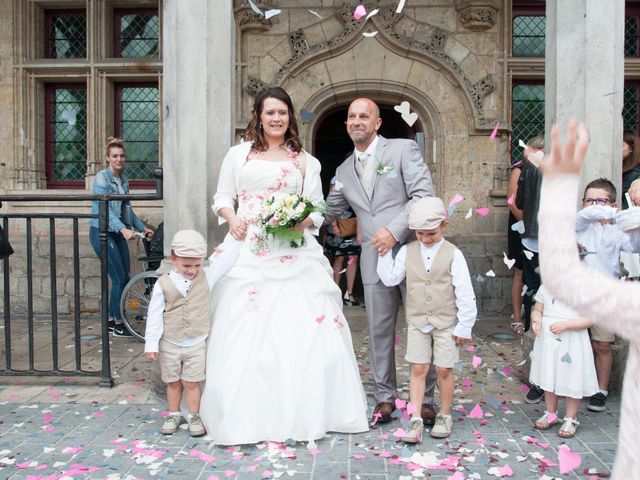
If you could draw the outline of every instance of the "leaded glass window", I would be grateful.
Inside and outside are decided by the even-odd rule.
[[[46,12],[45,17],[47,26],[46,31],[47,36],[45,57],[49,58],[86,58],[86,15],[84,11],[54,11]]]
[[[624,130],[629,130],[638,131],[640,125],[639,110],[640,94],[639,96],[640,85],[636,84],[626,85],[624,89],[623,110],[623,120]]]
[[[125,141],[126,147],[126,174],[129,179],[136,180],[153,180],[153,173],[159,162],[159,91],[157,85],[119,85],[116,90],[117,96],[116,120],[117,126],[117,135]]]
[[[545,16],[535,15],[525,15],[523,16],[517,16],[513,18],[512,55],[522,57],[544,57],[545,53],[545,40],[546,20]]]
[[[625,17],[625,26],[624,49],[625,57],[636,57],[640,56],[640,48],[639,44],[640,30],[640,17],[637,15],[630,15]]]
[[[147,10],[143,11],[118,10],[114,12],[116,45],[116,56],[132,58],[139,57],[158,57],[159,35],[159,17],[156,11],[151,11]]]
[[[47,102],[46,107],[47,129],[46,135],[47,167],[47,175],[48,183],[52,186],[71,186],[84,185],[87,162],[87,94],[85,85],[48,85],[46,91]]]
[[[526,143],[529,139],[539,134],[544,133],[545,123],[545,111],[544,88],[544,84],[521,84],[513,86],[512,95],[512,137],[511,154],[512,164],[519,162],[523,159],[523,149],[518,146],[519,139]]]

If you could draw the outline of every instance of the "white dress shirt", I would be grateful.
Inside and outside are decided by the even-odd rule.
[[[616,226],[606,222],[615,216],[618,208],[607,206],[593,205],[578,211],[576,221],[576,230],[577,242],[583,245],[590,253],[585,256],[583,261],[589,267],[600,271],[606,274],[617,278],[620,273],[620,252],[635,252],[636,250],[631,237]]]
[[[235,239],[228,235],[223,244],[209,258],[209,263],[199,274],[206,274],[210,291],[217,281],[231,269],[238,259],[240,248],[244,242]],[[158,345],[163,333],[163,315],[165,307],[165,296],[158,281],[154,286],[148,308],[145,335],[145,352],[158,352]],[[193,282],[174,270],[168,274],[174,285],[185,298]],[[187,347],[195,345],[207,339],[208,333],[194,338],[188,337],[178,340],[165,340],[178,346]]]
[[[373,190],[373,186],[377,165],[379,163],[376,157],[376,150],[379,139],[377,134],[374,139],[364,152],[361,152],[356,149],[354,150],[356,171],[363,187],[369,199],[370,198]],[[361,158],[362,154],[367,154],[368,158],[367,159],[365,168],[362,167]]]
[[[455,302],[457,309],[457,323],[452,334],[458,337],[467,339],[471,339],[471,331],[477,317],[477,309],[475,296],[467,264],[461,251],[455,247],[451,268],[452,282],[454,288]],[[406,255],[407,247],[403,244],[394,259],[390,250],[385,256],[379,256],[377,267],[377,272],[382,282],[387,286],[399,285],[406,277]],[[433,262],[444,240],[444,238],[430,247],[420,243],[420,253],[425,269],[430,270]],[[428,324],[420,330],[427,334],[435,326]]]

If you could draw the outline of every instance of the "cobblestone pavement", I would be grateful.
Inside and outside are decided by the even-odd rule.
[[[165,405],[163,399],[154,393],[152,368],[142,355],[142,344],[126,339],[112,339],[112,366],[117,375],[115,388],[98,388],[96,379],[14,378],[0,377],[0,478],[21,479],[112,479],[183,478],[208,480],[277,478],[308,479],[386,479],[437,478],[458,480],[506,477],[521,479],[582,478],[607,478],[614,460],[619,419],[619,398],[612,397],[603,413],[588,412],[584,403],[579,419],[581,423],[576,437],[568,440],[559,439],[555,429],[544,432],[533,430],[532,421],[543,412],[543,404],[529,405],[521,402],[525,388],[521,382],[522,355],[519,340],[509,340],[507,318],[486,316],[478,321],[473,346],[461,351],[461,364],[456,370],[457,383],[453,433],[447,441],[436,441],[426,434],[421,445],[408,447],[398,441],[393,433],[407,425],[399,410],[395,421],[363,434],[347,435],[333,434],[311,445],[292,442],[227,448],[215,447],[207,437],[191,438],[184,428],[171,437],[158,434]],[[371,385],[366,356],[367,340],[364,310],[354,307],[346,309],[365,386],[369,394]],[[559,448],[563,443],[580,456],[582,465],[567,474],[559,474]],[[402,358],[404,332],[399,330],[397,352],[400,397],[408,396],[408,366]],[[82,345],[87,365],[99,366],[100,344],[94,340]],[[38,324],[38,334],[46,338],[47,323]],[[479,408],[483,416],[474,419],[470,412]],[[16,363],[25,356],[13,353]],[[479,365],[472,367],[474,355]]]

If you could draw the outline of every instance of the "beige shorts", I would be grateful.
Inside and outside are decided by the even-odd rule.
[[[407,329],[407,346],[405,358],[409,363],[423,364],[427,364],[431,363],[439,367],[446,368],[453,368],[454,364],[459,361],[459,351],[452,334],[454,326],[440,330],[434,329],[427,333],[422,332],[419,328],[409,323]]]
[[[166,383],[171,383],[180,380],[191,382],[199,382],[205,380],[206,340],[189,347],[181,347],[161,339],[159,345],[159,362],[162,380]]]
[[[609,331],[600,326],[595,322],[590,328],[590,336],[592,341],[596,341],[608,343],[612,343],[615,342],[615,335]]]

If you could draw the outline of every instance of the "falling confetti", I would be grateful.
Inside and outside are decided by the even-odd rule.
[[[489,208],[483,207],[479,207],[481,208],[476,208],[475,211],[478,215],[483,216],[483,217],[488,215],[489,211]]]
[[[533,252],[527,250],[523,250],[523,253],[528,260],[531,260],[533,258],[534,254]]]
[[[492,140],[495,140],[496,136],[497,135],[500,124],[498,121],[497,123],[489,137],[491,141]]]
[[[308,12],[309,12],[313,15],[319,18],[320,19],[324,18],[320,15],[320,14],[313,10],[310,10],[309,8]]]
[[[569,352],[567,352],[561,357],[561,361],[565,363],[570,364],[572,363],[572,360],[570,355]]]
[[[523,140],[519,139],[518,142],[518,146],[524,149],[525,148],[527,148],[527,146],[524,142]]]
[[[471,418],[475,419],[479,419],[484,417],[484,414],[479,404],[475,404],[477,405],[469,412],[468,417]]]
[[[464,197],[458,193],[456,193],[449,203],[449,207],[450,206],[454,205],[460,202],[464,199]]]
[[[507,204],[509,205],[513,205],[514,203],[515,198],[515,194],[511,194],[507,200]]]
[[[321,316],[315,318],[315,321],[319,324],[320,324],[324,321],[325,317],[325,315],[321,315]]]
[[[397,7],[395,11],[396,14],[400,14],[401,13],[403,9],[405,4],[405,0],[400,0]]]
[[[469,208],[469,209],[466,215],[465,214],[465,219],[468,219],[472,217],[473,212],[473,208]]]
[[[404,101],[399,105],[394,106],[394,110],[400,113],[402,118],[409,127],[413,126],[418,117],[418,115],[414,112],[412,113],[410,112],[411,108],[409,101]]]
[[[524,234],[525,230],[524,222],[521,220],[515,223],[511,226],[511,230],[512,230],[521,234]]]
[[[489,270],[489,271],[485,273],[485,276],[490,277],[494,277],[496,276],[494,271],[493,270]]]
[[[253,0],[247,0],[251,8],[255,13],[259,15],[264,16],[264,13],[251,1]]]
[[[364,37],[371,38],[377,35],[378,31],[374,31],[372,32],[363,32],[362,34]]]
[[[514,266],[515,262],[515,259],[510,259],[504,251],[503,253],[503,261],[508,268],[509,269],[510,269]]]
[[[379,9],[375,9],[371,11],[370,11],[366,17],[365,20],[367,20],[378,13],[379,11]]]
[[[362,5],[358,5],[355,10],[353,14],[354,18],[359,21],[361,18],[365,16],[367,12],[366,11],[365,7]]]
[[[265,17],[267,20],[275,16],[280,14],[282,11],[279,9],[270,9],[265,12]]]

